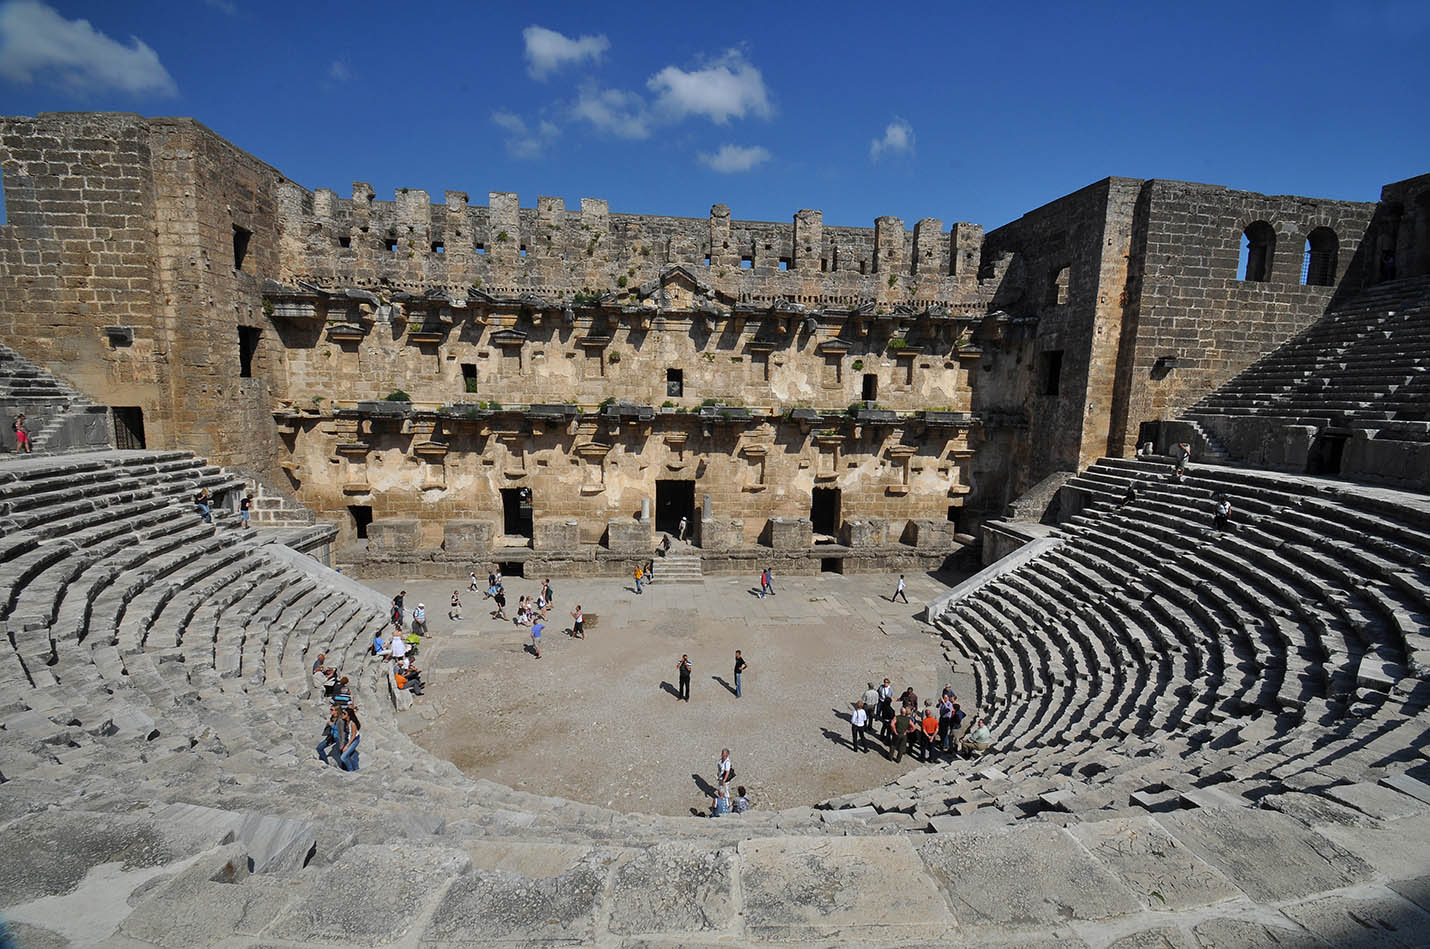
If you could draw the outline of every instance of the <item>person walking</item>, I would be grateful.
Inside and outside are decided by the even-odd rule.
[[[349,706],[342,709],[341,716],[346,725],[346,741],[337,760],[345,771],[354,772],[359,770],[358,748],[359,744],[361,724],[354,708]]]
[[[476,592],[479,588],[477,574],[473,570],[469,575],[470,577],[469,592]]]
[[[734,672],[735,696],[738,698],[742,697],[742,677],[743,673],[747,667],[747,663],[743,658],[740,650],[736,649],[734,656]]]
[[[504,592],[504,588],[498,585],[492,595],[497,608],[491,613],[491,618],[505,621],[507,618],[504,611],[506,603],[506,598]]]
[[[771,596],[775,595],[775,591],[773,587],[773,574],[771,568],[766,567],[762,574],[761,585],[762,583],[762,595],[767,594]]]
[[[459,591],[455,588],[452,592],[449,610],[449,620],[457,620],[461,618],[461,604]]]
[[[584,631],[584,614],[581,605],[577,604],[575,609],[571,614],[573,619],[572,638],[579,638],[584,640],[585,636]]]
[[[536,658],[541,658],[541,639],[544,628],[544,623],[539,620],[533,622],[531,629],[531,637]]]
[[[692,665],[687,654],[683,654],[677,665],[679,688],[678,699],[689,702]]]
[[[679,522],[677,533],[677,540],[684,542],[688,524],[688,517],[682,516]]]
[[[851,746],[855,752],[867,752],[867,740],[866,736],[869,720],[865,702],[861,700],[856,703],[850,718],[852,733]]]
[[[12,430],[15,436],[17,453],[32,453],[31,441],[25,423],[26,415],[19,412],[12,423]]]
[[[638,561],[634,568],[633,574],[636,594],[639,595],[642,593],[642,587],[644,576],[644,569]]]
[[[1231,508],[1231,504],[1228,498],[1224,495],[1219,495],[1216,501],[1213,521],[1215,530],[1219,533],[1224,532],[1228,527]]]
[[[241,529],[246,529],[250,527],[250,513],[252,498],[250,495],[245,495],[240,501],[240,525]]]
[[[330,717],[324,729],[322,741],[317,746],[317,753],[324,765],[329,764],[327,749],[334,747],[341,749],[344,743],[343,726],[338,706],[334,705],[330,710]],[[335,761],[337,757],[335,753],[334,757]]]
[[[905,579],[902,573],[899,577],[895,594],[890,599],[891,603],[901,597],[906,604],[909,602],[905,592]]]
[[[400,629],[404,627],[405,590],[403,590],[393,597],[392,604],[392,619],[393,625]]]

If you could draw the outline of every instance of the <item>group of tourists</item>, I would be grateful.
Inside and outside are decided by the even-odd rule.
[[[729,748],[723,748],[716,766],[715,790],[711,800],[710,817],[718,817],[734,813],[743,813],[751,809],[746,786],[736,786],[734,797],[730,793],[730,785],[736,775]]]
[[[923,699],[922,707],[912,686],[907,687],[895,700],[891,679],[885,678],[880,686],[870,681],[864,694],[850,705],[851,747],[856,752],[867,752],[869,748],[868,734],[877,721],[880,726],[879,737],[885,744],[884,754],[896,763],[907,753],[917,754],[921,761],[930,762],[937,756],[959,756],[965,754],[982,754],[991,745],[992,735],[981,718],[970,728],[966,727],[967,717],[950,685],[944,687],[936,703],[933,699]]]
[[[359,771],[359,757],[358,753],[361,725],[350,691],[348,676],[339,676],[335,667],[328,666],[325,653],[319,653],[312,666],[311,672],[314,689],[330,703],[329,718],[322,731],[322,737],[316,749],[320,760],[326,765],[330,763],[329,750],[333,752],[332,760],[343,771]]]

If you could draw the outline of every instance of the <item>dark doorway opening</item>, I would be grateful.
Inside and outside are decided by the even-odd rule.
[[[877,400],[878,380],[877,374],[867,373],[863,375],[862,388],[862,399],[866,402],[873,402]]]
[[[673,535],[677,534],[681,517],[688,518],[686,537],[690,537],[693,532],[694,510],[694,490],[695,482],[691,480],[675,480],[657,479],[654,517],[656,532],[666,532]]]
[[[683,369],[667,369],[666,374],[667,396],[671,398],[676,398],[683,397]]]
[[[1138,448],[1151,445],[1154,451],[1160,450],[1162,443],[1162,422],[1158,420],[1140,422],[1137,439]]]
[[[233,225],[233,238],[234,270],[243,271],[251,236],[250,231],[237,225]]]
[[[839,488],[817,488],[813,488],[810,515],[816,543],[832,543],[838,532],[840,521],[840,503],[841,493]],[[823,539],[818,535],[826,535]]]
[[[372,507],[368,505],[351,505],[347,507],[351,516],[357,539],[368,539],[368,528],[373,518]]]
[[[461,363],[461,369],[464,386],[464,391],[468,393],[473,393],[477,391],[477,368],[475,364],[465,363]]]
[[[502,562],[498,563],[498,567],[501,572],[504,579],[524,577],[524,562],[520,561]]]
[[[114,439],[115,447],[119,449],[146,449],[146,442],[142,408],[135,406],[112,406],[111,411],[113,421]]]
[[[531,492],[529,488],[501,488],[503,507],[503,534],[507,536],[521,536],[531,540],[533,536],[533,510]]]
[[[1322,434],[1317,435],[1312,444],[1308,453],[1307,473],[1313,475],[1339,475],[1341,470],[1342,455],[1348,436],[1343,434]]]
[[[239,325],[238,329],[240,364],[240,378],[252,378],[252,365],[254,356],[258,347],[261,332],[259,328]]]
[[[1057,396],[1060,392],[1060,382],[1063,357],[1063,350],[1046,351],[1041,354],[1042,368],[1042,383],[1041,390],[1043,395],[1050,396]]]
[[[843,574],[843,558],[833,557],[820,558],[821,573],[826,573]]]
[[[961,506],[950,505],[947,509],[947,521],[952,524],[955,533],[959,533],[959,521],[961,513]]]

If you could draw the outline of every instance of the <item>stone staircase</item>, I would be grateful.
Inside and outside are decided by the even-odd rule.
[[[655,558],[655,582],[660,583],[700,583],[703,579],[701,556],[698,550],[690,545],[673,542],[671,549],[664,556]]]
[[[1410,944],[1430,928],[1424,886],[1430,808],[1424,651],[1430,519],[1423,496],[1194,464],[1184,485],[1170,486],[1167,465],[1104,460],[1074,480],[1086,503],[1055,548],[974,591],[939,619],[940,630],[970,663],[999,741],[982,759],[929,762],[888,785],[814,806],[712,819],[629,814],[474,780],[415,745],[398,727],[382,666],[365,655],[367,641],[386,624],[386,600],[221,516],[205,525],[189,500],[200,485],[227,496],[245,483],[182,452],[102,452],[0,460],[0,907],[22,945],[414,944],[600,945],[1009,943],[1342,944],[1364,932]],[[349,676],[364,724],[360,772],[325,769],[313,753],[326,706],[307,678],[317,650]],[[1234,497],[1236,532],[1208,537],[1205,506],[1214,490]],[[1130,480],[1142,486],[1131,509],[1115,508]]]
[[[82,395],[51,374],[27,360],[13,349],[0,343],[0,418],[5,419],[4,451],[14,452],[16,445],[9,426],[18,413],[25,413],[34,452],[108,447],[110,442],[109,421],[106,406],[92,404]]]

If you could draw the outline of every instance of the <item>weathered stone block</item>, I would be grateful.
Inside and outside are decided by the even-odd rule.
[[[491,521],[461,519],[447,522],[444,527],[443,551],[455,554],[484,554],[491,549],[497,526]]]
[[[608,548],[613,551],[645,553],[653,549],[652,521],[634,518],[619,518],[609,520],[607,534]]]
[[[744,534],[744,523],[742,519],[720,518],[702,518],[699,523],[699,535],[697,539],[700,547],[705,550],[724,550],[742,546]]]
[[[808,518],[774,517],[769,520],[769,538],[771,549],[804,549],[813,546],[812,521]]]
[[[855,518],[845,520],[841,528],[840,535],[841,543],[851,547],[869,547],[884,546],[888,544],[889,522],[882,518]]]
[[[580,526],[578,520],[565,518],[539,519],[534,525],[533,550],[571,550],[580,545]]]
[[[906,542],[917,548],[930,549],[945,549],[954,546],[955,525],[951,522],[931,519],[911,519],[906,526],[905,533]]]
[[[416,550],[420,545],[421,524],[418,518],[377,518],[370,523],[367,530],[369,550],[373,552],[404,552]]]

